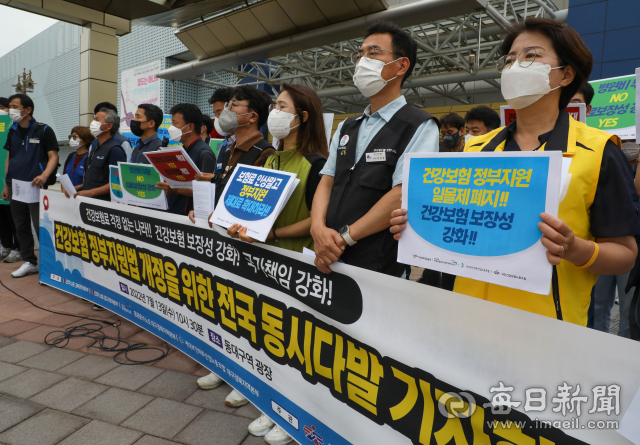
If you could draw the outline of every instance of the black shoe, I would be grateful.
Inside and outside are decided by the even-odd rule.
[[[102,307],[98,305],[94,304],[93,309],[97,311],[103,311],[106,310]]]

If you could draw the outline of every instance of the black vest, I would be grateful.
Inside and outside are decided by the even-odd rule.
[[[85,175],[82,190],[92,190],[109,183],[109,167],[108,159],[111,149],[121,145],[113,136],[103,144],[92,150],[89,157],[85,162]],[[110,201],[110,193],[96,196],[95,199]]]
[[[168,208],[168,212],[180,215],[187,215],[192,208],[192,198],[179,194],[175,194],[167,196]],[[183,147],[195,165],[200,169],[202,168],[198,163],[203,152],[209,151],[213,156],[213,152],[209,146],[199,137],[189,148],[183,146]]]
[[[398,110],[395,114],[382,128],[371,141],[357,163],[355,162],[356,156],[358,133],[363,120],[356,116],[348,118],[343,124],[340,136],[341,145],[337,148],[336,169],[327,212],[326,226],[337,230],[346,225],[350,225],[365,215],[392,187],[392,178],[397,162],[421,124],[429,119],[436,119],[427,112],[408,104]],[[401,276],[403,267],[397,263],[397,243],[388,229],[362,239],[353,246],[347,246],[341,258],[347,264],[396,276]],[[366,162],[367,153],[386,151],[386,160],[379,162]],[[342,145],[346,135],[349,139]]]

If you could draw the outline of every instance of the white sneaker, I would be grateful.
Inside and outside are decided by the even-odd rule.
[[[232,407],[240,407],[247,404],[248,403],[248,399],[244,397],[244,396],[235,389],[226,397],[225,402],[226,405]]]
[[[255,436],[260,437],[264,436],[274,427],[275,423],[264,414],[262,414],[259,418],[255,420],[249,425],[248,429],[249,433]]]
[[[14,249],[4,258],[4,262],[7,263],[13,263],[17,262],[21,260],[21,256],[20,252],[16,249]]]
[[[10,251],[3,246],[0,246],[0,259],[3,259],[9,255]]]
[[[24,277],[28,275],[35,274],[36,274],[40,271],[38,266],[28,262],[24,262],[24,264],[17,270],[12,273],[12,277],[17,278]]]
[[[293,441],[293,438],[287,434],[284,430],[277,425],[265,436],[265,441],[270,445],[284,445],[289,443]]]
[[[209,390],[214,389],[218,387],[224,383],[224,380],[214,373],[210,373],[208,376],[201,377],[197,380],[197,384],[200,389]]]

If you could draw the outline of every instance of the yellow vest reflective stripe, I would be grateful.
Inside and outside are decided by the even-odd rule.
[[[574,231],[575,236],[588,240],[594,240],[590,227],[590,208],[593,202],[598,182],[603,152],[607,142],[611,140],[620,146],[620,141],[618,137],[575,121],[569,114],[562,111],[549,139],[540,150],[558,150],[563,152],[563,156],[572,159],[567,179],[568,185],[565,197],[560,203],[558,216]],[[460,277],[457,277],[454,291],[463,294],[550,317],[557,318],[552,291],[546,296]],[[563,320],[585,326],[587,322],[591,291],[597,279],[596,275],[563,260],[557,268],[560,306]],[[485,135],[472,138],[465,147],[465,152],[496,151],[504,151],[508,127],[503,127]]]

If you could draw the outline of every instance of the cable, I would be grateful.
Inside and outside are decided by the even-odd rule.
[[[44,340],[45,344],[53,346],[57,348],[64,348],[72,338],[88,337],[95,341],[86,347],[97,349],[108,352],[117,352],[113,358],[116,363],[123,365],[142,365],[159,361],[168,355],[168,346],[165,341],[166,350],[159,347],[149,346],[145,343],[138,343],[132,344],[120,339],[120,319],[114,322],[77,315],[59,312],[40,307],[31,301],[8,287],[0,279],[0,285],[18,297],[35,307],[53,314],[69,316],[94,322],[70,327],[64,330],[56,330],[51,332],[46,335]],[[137,350],[155,350],[160,352],[160,356],[150,360],[137,360],[129,357],[129,353]],[[102,331],[103,325],[116,327],[117,337],[112,337],[107,335]],[[48,340],[49,336],[58,333],[62,333],[62,336]],[[114,341],[115,345],[111,347],[105,345],[106,340]],[[124,359],[125,361],[119,360],[119,357]],[[126,346],[120,347],[121,343]]]

